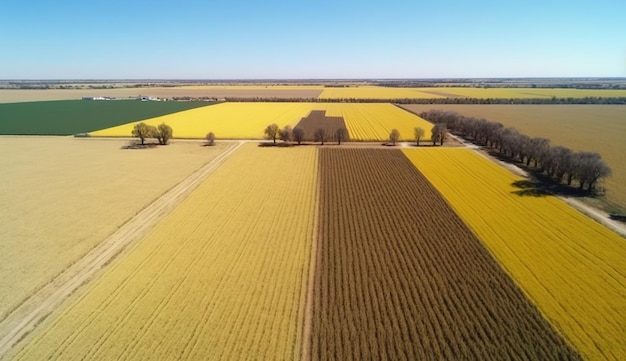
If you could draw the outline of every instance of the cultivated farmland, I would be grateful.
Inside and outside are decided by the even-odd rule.
[[[154,118],[144,121],[150,125],[157,125],[164,122],[174,128],[174,137],[181,138],[204,138],[209,131],[214,132],[217,138],[236,139],[263,139],[263,129],[269,124],[275,123],[282,127],[286,125],[294,126],[301,118],[306,116],[311,110],[311,103],[259,103],[223,103],[208,107],[197,108],[192,110]],[[92,136],[111,136],[126,137],[130,135],[133,127],[136,123],[129,123],[124,125],[92,132]]]
[[[351,140],[362,140],[383,141],[388,139],[390,131],[395,128],[400,132],[401,139],[406,140],[413,140],[414,128],[419,126],[425,130],[425,137],[421,140],[428,140],[430,137],[430,130],[433,125],[419,117],[390,104],[379,103],[375,104],[341,103],[321,103],[313,105],[315,110],[326,110],[326,116],[333,117],[343,117],[349,131]]]
[[[622,360],[626,358],[626,344],[624,340],[626,320],[626,245],[624,239],[574,210],[555,197],[537,195],[533,189],[523,188],[523,180],[468,149],[431,149],[404,150],[406,155],[441,193],[547,318],[587,360]]]
[[[626,151],[626,107],[619,105],[403,105],[403,107],[417,113],[433,109],[454,111],[462,115],[483,118],[515,128],[525,134],[535,137],[544,137],[550,139],[552,145],[562,145],[577,151],[591,151],[600,153],[602,157],[613,170],[612,176],[606,178],[603,182],[607,190],[606,198],[626,209],[626,162],[622,159]]]
[[[241,98],[253,98],[257,97],[274,98],[317,98],[323,91],[323,86],[230,86],[224,86],[196,86],[121,88],[107,89],[6,89],[0,89],[0,103],[27,102],[57,100],[74,100],[89,96],[97,96],[121,98],[135,98],[140,95],[164,98],[222,98],[226,97]]]
[[[354,87],[330,87],[324,88],[323,92],[319,95],[319,99],[393,99],[416,98],[441,98],[442,96],[432,92],[428,92],[429,88],[422,89],[414,88],[376,87],[378,86],[364,86]]]
[[[250,142],[238,150],[145,238],[114,263],[99,279],[75,294],[65,308],[48,318],[12,357],[19,360],[46,359],[217,359],[260,359],[265,360],[298,359],[300,355],[311,245],[315,234],[317,153],[315,148],[260,148]]]
[[[353,359],[357,360],[478,359],[578,359],[577,354],[565,344],[470,231],[435,190],[399,150],[375,149],[327,149],[320,149],[320,228],[315,283],[311,357],[316,360]]]
[[[63,101],[32,102],[24,103],[0,104],[0,134],[25,135],[69,135],[86,132],[150,118],[166,114],[178,112],[211,104],[206,102],[145,102],[134,100],[98,101],[76,100]]]
[[[225,103],[207,107],[199,108],[146,120],[146,124],[157,125],[164,122],[173,127],[175,137],[190,138],[204,138],[209,131],[213,131],[218,138],[241,139],[263,139],[263,130],[268,124],[275,123],[282,127],[288,125],[293,127],[313,110],[326,112],[326,117],[343,117],[351,140],[364,141],[383,141],[388,139],[390,131],[395,128],[399,130],[402,139],[413,140],[414,127],[422,127],[426,133],[424,140],[428,140],[432,124],[415,115],[390,104],[326,103],[256,103]],[[94,136],[129,136],[135,123],[130,123],[123,125],[89,133]]]
[[[335,136],[338,129],[346,129],[346,133],[344,139],[345,141],[349,140],[349,134],[345,123],[342,117],[330,117],[326,116],[325,111],[314,110],[316,111],[311,111],[307,117],[301,119],[296,125],[296,127],[301,128],[304,132],[304,139],[311,141],[315,138],[315,132],[319,129],[323,129],[329,141],[335,140]]]
[[[54,137],[0,137],[0,196],[0,254],[4,255],[0,267],[0,321],[23,300],[93,248],[125,222],[161,194],[184,179],[195,170],[211,160],[227,148],[226,142],[210,148],[191,142],[174,142],[168,146],[143,151],[119,149],[127,143],[120,140],[94,140]],[[163,171],[155,171],[155,161]]]

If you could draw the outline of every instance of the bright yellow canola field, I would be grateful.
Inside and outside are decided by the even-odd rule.
[[[416,98],[442,98],[442,96],[432,93],[421,91],[419,90],[424,90],[428,91],[430,88],[425,88],[421,89],[415,88],[402,88],[388,87],[366,86],[360,86],[358,87],[329,87],[325,88],[318,98],[323,99],[393,99]],[[431,88],[436,91],[438,88]]]
[[[143,122],[152,125],[166,123],[172,127],[174,138],[204,138],[208,132],[213,131],[218,139],[260,139],[264,137],[263,131],[268,124],[276,123],[281,128],[287,125],[293,127],[312,110],[327,110],[327,116],[343,116],[352,140],[369,140],[382,141],[388,139],[390,131],[395,128],[399,130],[402,139],[413,140],[414,128],[419,126],[425,130],[424,142],[430,138],[430,131],[433,125],[417,116],[390,104],[378,103],[266,103],[260,102],[238,103],[224,103],[185,111],[149,119]],[[93,136],[110,136],[129,137],[136,122],[126,124],[89,133]]]
[[[523,190],[511,184],[522,179],[468,149],[431,149],[405,149],[405,154],[442,194],[537,306],[545,316],[587,360],[626,360],[626,270],[626,243],[624,239],[573,209],[555,197],[523,195]]]
[[[263,131],[267,125],[275,123],[282,127],[289,125],[293,126],[310,112],[311,103],[274,103],[252,102],[250,103],[223,103],[189,110],[144,120],[145,124],[154,125],[165,123],[173,127],[173,136],[177,138],[204,138],[209,132],[213,132],[218,139],[263,139]],[[122,125],[89,133],[93,136],[106,136],[129,137],[136,122]]]
[[[304,303],[312,242],[315,236],[317,152],[315,148],[261,148],[249,142],[236,152],[145,238],[100,277],[72,299],[68,306],[45,322],[14,358],[24,360],[64,359],[115,360],[121,359],[194,360],[281,360],[298,359],[301,351]]]
[[[326,116],[342,116],[345,122],[352,140],[369,140],[382,141],[387,140],[392,129],[397,129],[400,134],[400,139],[414,141],[414,128],[421,127],[425,132],[422,142],[430,139],[432,126],[434,125],[415,115],[388,103],[319,103],[314,105],[314,110],[326,110]]]

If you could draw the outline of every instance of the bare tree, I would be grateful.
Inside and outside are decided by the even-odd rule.
[[[398,130],[394,128],[395,129],[392,129],[389,135],[389,139],[394,146],[395,146],[400,137],[399,131]]]
[[[158,141],[160,145],[166,145],[173,134],[173,129],[168,125],[164,123],[163,123],[159,125],[158,125],[154,131],[153,135]]]
[[[335,133],[335,137],[338,143],[338,145],[341,145],[341,142],[346,139],[347,135],[347,130],[344,128],[338,128]]]
[[[272,124],[270,125],[269,125],[265,128],[264,133],[266,137],[266,139],[270,139],[273,140],[273,143],[276,144],[276,140],[279,136],[280,132],[280,129],[277,124]]]
[[[578,163],[577,177],[580,183],[580,189],[584,189],[586,183],[589,191],[594,189],[595,185],[598,180],[611,174],[611,170],[602,160],[600,154],[592,152],[581,152],[577,153]]]
[[[285,142],[289,142],[293,140],[293,131],[292,129],[289,125],[285,127],[280,131],[280,139],[284,141]]]
[[[317,141],[321,142],[321,145],[324,145],[324,143],[327,137],[326,132],[323,128],[320,128],[315,131],[314,136],[315,141]]]
[[[214,146],[215,144],[215,134],[213,132],[209,132],[206,136],[207,141],[207,145],[210,146]]]
[[[531,139],[530,138],[528,149],[528,154],[526,162],[527,167],[531,161],[534,161],[534,166],[537,167],[537,163],[548,154],[545,154],[549,151],[550,147],[549,143],[550,143],[549,139],[536,137]]]
[[[433,141],[433,145],[437,144],[438,141],[442,146],[444,141],[447,137],[447,128],[445,124],[443,123],[437,123],[431,130],[431,140]]]
[[[153,130],[154,126],[150,126],[143,122],[140,122],[134,126],[131,133],[133,137],[137,137],[141,140],[141,144],[144,145],[145,143],[145,139],[151,137]]]
[[[293,139],[300,145],[304,138],[305,133],[303,129],[299,127],[297,127],[293,129]]]
[[[419,146],[421,138],[423,137],[425,133],[424,129],[420,127],[416,127],[415,129],[414,127],[414,134],[416,142],[416,146]]]

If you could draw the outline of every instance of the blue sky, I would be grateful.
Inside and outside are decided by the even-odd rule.
[[[217,79],[392,78],[567,77],[626,77],[626,1],[617,0],[581,1],[434,1],[239,1],[235,2],[183,1],[24,1],[5,0],[0,7],[0,79]]]

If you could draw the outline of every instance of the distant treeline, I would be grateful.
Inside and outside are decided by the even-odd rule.
[[[465,97],[445,98],[397,98],[383,99],[369,98],[365,99],[357,98],[338,98],[334,99],[308,98],[250,97],[226,97],[225,100],[231,102],[306,102],[329,103],[384,103],[407,104],[626,104],[626,97],[592,97],[572,98],[574,97],[560,98],[555,97],[549,98],[469,98]],[[202,100],[211,98],[205,97],[197,98],[183,97],[173,99],[176,100],[193,100],[197,99]]]

